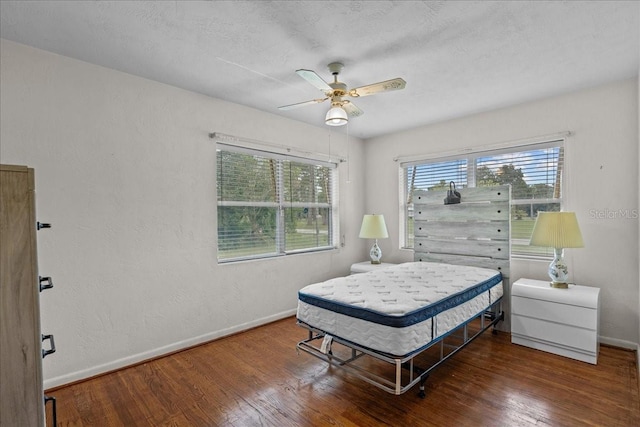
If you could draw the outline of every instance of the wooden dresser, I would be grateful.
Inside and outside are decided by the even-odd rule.
[[[50,279],[38,277],[36,235],[38,227],[35,216],[34,170],[23,166],[0,165],[0,426],[44,426],[45,419],[42,368],[42,357],[55,351],[52,336],[41,335],[39,301],[40,291],[52,287]],[[43,340],[50,340],[51,350],[43,350]]]

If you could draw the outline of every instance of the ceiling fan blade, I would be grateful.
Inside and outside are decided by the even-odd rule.
[[[306,80],[318,89],[324,92],[331,92],[332,90],[331,86],[326,82],[317,74],[311,70],[300,69],[295,71],[297,74]]]
[[[283,110],[288,110],[308,105],[315,104],[323,102],[329,98],[319,98],[321,99],[316,99],[298,103],[282,106],[278,107],[278,109]]]
[[[389,91],[404,89],[406,85],[406,80],[400,78],[393,79],[368,85],[353,89],[350,90],[348,94],[349,96],[356,97],[372,95],[378,93]]]
[[[351,117],[356,117],[360,116],[364,114],[364,112],[354,104],[351,102],[344,102],[342,106],[342,108],[346,111],[348,116]]]

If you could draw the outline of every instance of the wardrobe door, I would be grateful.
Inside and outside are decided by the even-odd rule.
[[[42,338],[40,328],[39,295],[37,261],[34,177],[33,170],[22,166],[10,166],[0,165],[0,426],[44,426],[44,409],[42,367]]]

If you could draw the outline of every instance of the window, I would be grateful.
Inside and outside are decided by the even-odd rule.
[[[405,194],[403,206],[405,237],[404,247],[413,248],[413,190],[441,191],[444,197],[450,181],[454,181],[457,188],[510,184],[512,189],[511,228],[512,255],[535,256],[547,256],[552,254],[551,249],[529,246],[529,241],[538,211],[560,211],[562,199],[562,177],[564,166],[564,156],[563,139],[548,142],[509,149],[474,153],[462,156],[430,161],[418,161],[401,163]]]
[[[336,192],[333,186],[337,169],[335,164],[244,148],[217,144],[217,184],[218,258],[219,262],[254,258],[280,256],[296,252],[329,249],[334,248],[334,214],[339,210],[333,207]]]

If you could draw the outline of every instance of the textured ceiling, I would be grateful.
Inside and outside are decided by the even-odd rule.
[[[364,138],[503,107],[638,75],[639,53],[640,2],[632,1],[519,1],[507,2],[471,1],[404,1],[250,1],[1,1],[0,6],[0,30],[3,38],[319,126],[323,125],[328,102],[280,112],[276,107],[322,97],[321,92],[293,72],[300,68],[313,69],[328,82],[333,81],[326,64],[339,60],[346,65],[339,79],[352,88],[397,77],[407,80],[406,89],[362,98],[354,101],[365,114],[349,121],[349,133]],[[347,126],[333,129],[346,133]]]

